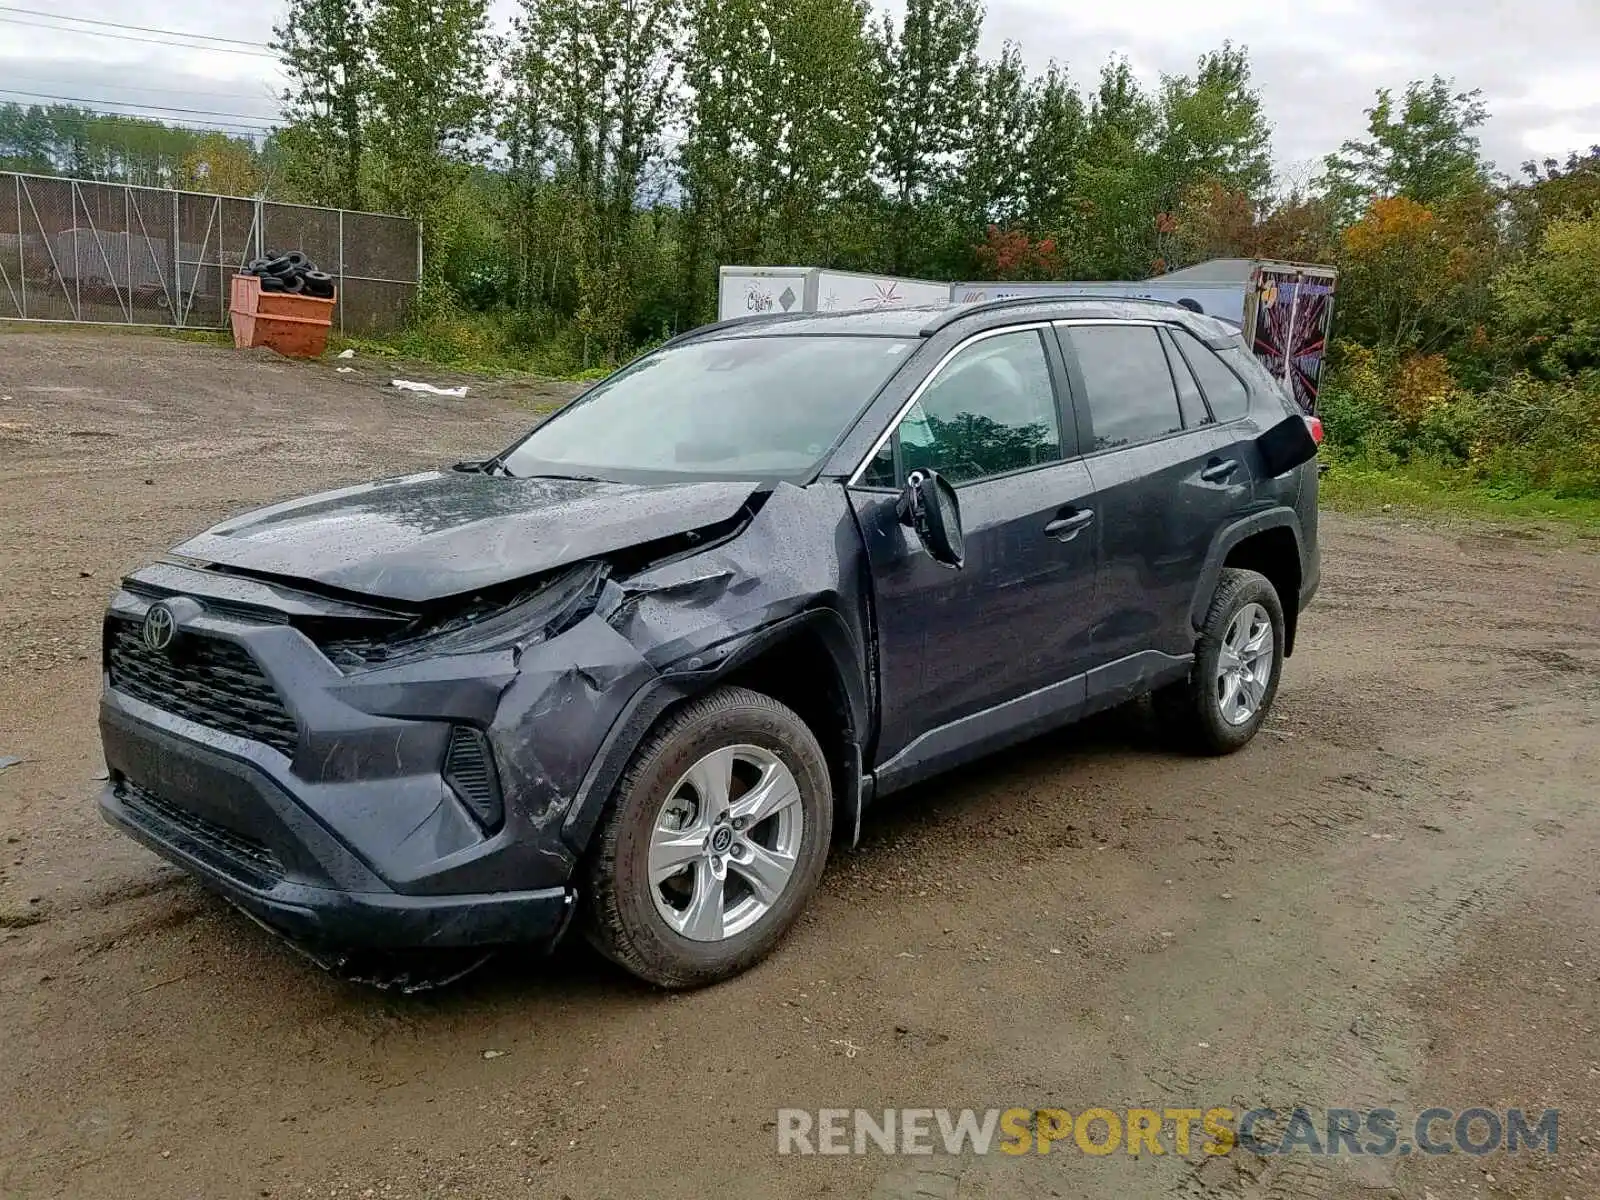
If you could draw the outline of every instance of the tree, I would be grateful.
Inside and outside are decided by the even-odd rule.
[[[1347,217],[1361,214],[1370,199],[1405,196],[1424,206],[1435,205],[1466,187],[1484,184],[1488,176],[1475,131],[1488,117],[1479,91],[1453,92],[1453,83],[1435,75],[1430,82],[1412,81],[1397,104],[1390,89],[1379,89],[1374,107],[1368,109],[1368,140],[1350,139],[1326,159],[1322,185],[1339,212]]]
[[[535,217],[540,227],[524,226],[523,253],[533,249],[550,260],[549,283],[553,295],[571,282],[574,302],[585,315],[585,329],[608,347],[619,346],[627,327],[627,299],[635,294],[631,231],[643,190],[659,195],[666,189],[663,131],[673,110],[678,6],[670,0],[526,0],[516,27],[518,42],[510,60],[514,74],[510,110],[501,130],[511,153],[511,185],[520,210],[512,219]],[[553,214],[542,201],[546,191],[557,201]]]
[[[690,92],[681,160],[685,210],[682,290],[698,314],[706,313],[716,262],[833,262],[846,237],[840,216],[869,202],[874,90],[863,0],[697,0],[688,10],[684,76]]]
[[[1409,197],[1397,196],[1373,200],[1365,216],[1344,231],[1341,289],[1344,300],[1340,322],[1347,333],[1384,350],[1431,349],[1437,344],[1448,303],[1445,284],[1449,253],[1436,213]]]
[[[1154,153],[1160,127],[1157,107],[1138,85],[1126,60],[1116,59],[1103,66],[1099,85],[1090,103],[1082,157],[1077,171],[1081,225],[1070,240],[1076,252],[1079,277],[1111,279],[1144,277],[1156,269],[1158,200],[1160,181]]]
[[[1506,328],[1520,360],[1537,366],[1545,375],[1562,376],[1600,367],[1600,270],[1600,212],[1584,218],[1557,217],[1548,224],[1533,255],[1503,271],[1493,286]]]
[[[1054,239],[1047,237],[1034,241],[1021,229],[1003,229],[991,224],[987,230],[984,242],[975,249],[975,257],[983,277],[1001,280],[1050,279],[1056,277],[1061,267]]]
[[[970,135],[979,74],[977,50],[983,15],[979,0],[907,0],[905,16],[897,35],[891,15],[884,12],[869,34],[877,86],[874,163],[886,182],[891,209],[891,234],[887,266],[895,273],[925,270],[926,254],[919,245],[930,231],[929,198],[946,184]]]
[[[194,147],[182,160],[179,177],[180,186],[190,190],[240,197],[254,196],[260,189],[260,178],[253,149],[246,140],[228,137],[220,132],[203,135]]]
[[[1177,257],[1187,264],[1213,258],[1272,258],[1306,262],[1329,262],[1338,253],[1339,239],[1328,207],[1322,199],[1293,192],[1268,204],[1264,212],[1247,192],[1231,190],[1213,179],[1191,185],[1182,198],[1175,213],[1174,239]]]
[[[956,217],[965,229],[982,229],[993,222],[1008,226],[1020,220],[1027,202],[1028,157],[1033,114],[1032,95],[1019,48],[1015,43],[1006,42],[998,59],[984,64],[979,73],[977,92],[958,170],[948,187]]]
[[[292,85],[281,96],[286,127],[282,134],[291,187],[306,201],[348,208],[363,207],[362,169],[365,146],[363,126],[368,102],[369,65],[367,39],[371,0],[290,0],[283,21],[275,26],[271,48],[277,51]]]
[[[449,201],[468,177],[468,164],[480,154],[490,108],[486,0],[373,0],[367,30],[370,57],[368,93],[372,110],[366,138],[377,161],[373,188],[378,201],[390,211],[423,219],[431,228],[426,230],[443,248],[452,235],[449,225],[430,218],[446,216]]]
[[[1523,180],[1508,189],[1507,197],[1512,215],[1510,238],[1519,248],[1536,249],[1551,220],[1562,218],[1582,219],[1600,212],[1600,145],[1595,145],[1584,154],[1573,151],[1563,163],[1552,157],[1537,163],[1530,161],[1522,165]]]
[[[1086,114],[1082,100],[1064,68],[1051,61],[1042,77],[1034,82],[1029,94],[1028,133],[1024,155],[1025,171],[1021,186],[1024,224],[1036,231],[1068,231],[1077,216],[1076,199],[1079,165],[1085,148]]]
[[[1259,93],[1250,87],[1250,67],[1246,50],[1225,42],[1222,48],[1199,58],[1195,77],[1167,76],[1162,82],[1156,153],[1164,175],[1159,202],[1165,212],[1175,206],[1180,196],[1196,182],[1212,181],[1258,205],[1264,198],[1272,178],[1270,151],[1271,129],[1264,116]]]

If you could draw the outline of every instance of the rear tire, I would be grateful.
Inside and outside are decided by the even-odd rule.
[[[1257,572],[1235,568],[1223,568],[1196,645],[1194,662],[1187,678],[1157,690],[1152,698],[1159,724],[1189,750],[1218,756],[1236,751],[1252,740],[1272,706],[1281,676],[1285,625],[1281,602],[1273,585]]]
[[[716,690],[668,717],[636,750],[614,796],[589,862],[585,931],[592,945],[632,974],[664,988],[689,988],[721,981],[747,969],[773,951],[821,883],[831,838],[832,800],[826,759],[813,733],[793,711],[761,693],[730,687]]]

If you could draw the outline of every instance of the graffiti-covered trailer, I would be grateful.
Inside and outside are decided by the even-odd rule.
[[[827,312],[949,303],[950,291],[948,283],[798,266],[723,266],[720,271],[718,317],[722,320],[773,313],[804,312]]]
[[[954,284],[950,299],[958,303],[1027,296],[1070,295],[1110,295],[1171,301],[1238,325],[1254,353],[1306,413],[1315,413],[1323,358],[1331,325],[1336,274],[1334,267],[1269,260],[1215,259],[1144,281],[973,282]]]

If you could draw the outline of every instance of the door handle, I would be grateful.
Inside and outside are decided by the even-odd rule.
[[[1240,465],[1237,460],[1224,460],[1212,459],[1200,473],[1200,479],[1209,482],[1220,482],[1226,480],[1233,475]]]
[[[1090,510],[1078,510],[1067,515],[1051,520],[1044,528],[1045,535],[1063,542],[1069,541],[1090,524],[1094,518],[1094,512]]]

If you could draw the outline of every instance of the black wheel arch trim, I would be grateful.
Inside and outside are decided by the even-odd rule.
[[[846,701],[850,726],[845,738],[844,790],[834,797],[836,835],[853,845],[859,830],[863,794],[861,742],[870,720],[867,685],[858,650],[841,615],[831,609],[815,607],[685,656],[682,661],[696,666],[670,666],[638,690],[612,724],[574,796],[561,828],[562,837],[579,855],[586,851],[609,801],[641,740],[670,707],[710,690],[765,653],[806,634],[819,636]]]
[[[1271,529],[1286,528],[1293,533],[1303,578],[1305,569],[1305,549],[1300,518],[1294,509],[1286,506],[1276,506],[1248,515],[1222,527],[1213,537],[1200,573],[1191,606],[1190,621],[1197,635],[1202,628],[1225,561],[1234,547],[1251,537]],[[1285,597],[1284,609],[1285,621],[1290,630],[1286,654],[1291,650],[1295,618],[1301,605],[1301,596]]]

